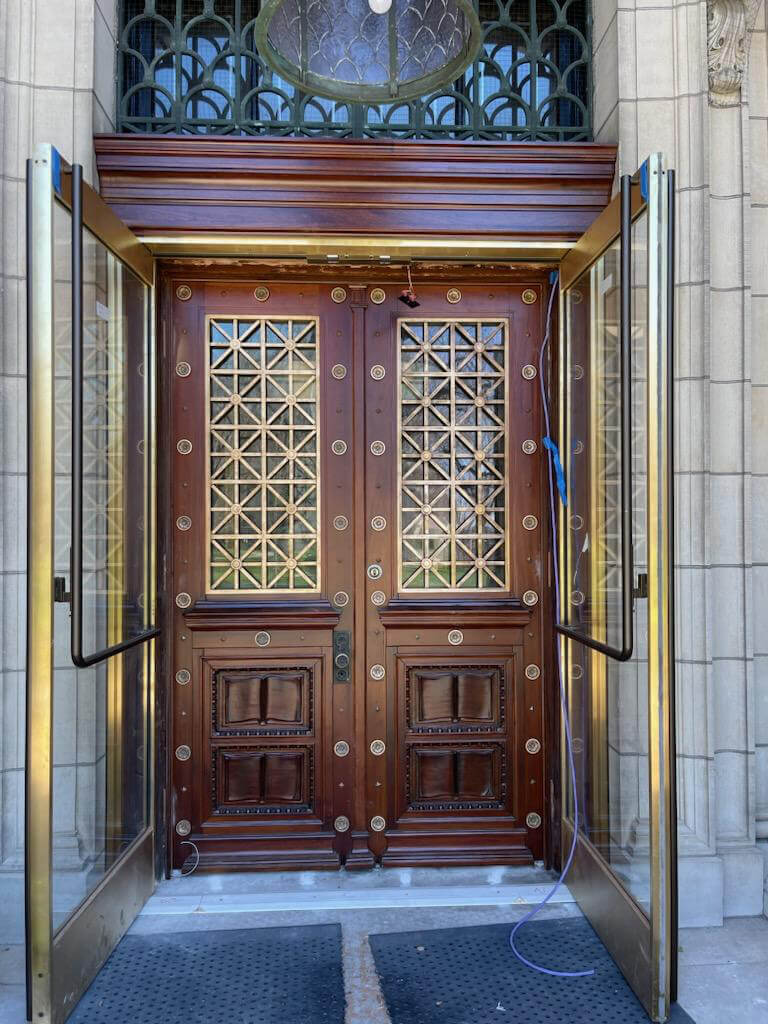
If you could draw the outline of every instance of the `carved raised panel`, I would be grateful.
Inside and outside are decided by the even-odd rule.
[[[505,687],[506,683],[503,671],[499,665],[463,665],[458,667],[444,666],[427,666],[409,667],[406,676],[406,719],[409,730],[414,733],[476,732],[500,731],[504,729]]]
[[[212,775],[212,791],[215,814],[289,814],[307,812],[311,809],[313,777],[312,750],[307,747],[275,747],[255,749],[240,747],[218,747],[213,752]]]
[[[215,672],[213,679],[212,726],[215,735],[284,735],[309,733],[312,728],[314,674],[310,665],[263,668],[223,669]]]
[[[410,746],[408,751],[407,802],[411,810],[460,810],[500,807],[504,801],[506,786],[506,764],[502,744],[462,747]]]

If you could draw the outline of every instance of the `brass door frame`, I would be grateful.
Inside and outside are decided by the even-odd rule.
[[[63,1019],[55,1002],[66,989],[72,1006],[91,977],[81,973],[71,987],[53,980],[51,963],[55,956],[65,965],[63,944],[78,932],[74,922],[93,920],[100,902],[119,893],[112,881],[124,880],[123,899],[132,894],[141,900],[144,856],[153,839],[154,806],[148,827],[54,940],[51,909],[52,688],[53,466],[53,286],[51,262],[44,254],[51,245],[54,198],[52,188],[53,165],[60,158],[50,146],[38,147],[30,169],[28,237],[31,260],[29,314],[29,379],[34,398],[29,411],[29,473],[30,479],[28,620],[36,626],[28,642],[28,675],[34,682],[34,698],[28,706],[27,761],[28,944],[32,1001],[40,1024],[54,1024]],[[371,251],[398,259],[441,259],[476,262],[497,259],[552,265],[562,258],[561,275],[566,278],[581,253],[582,241],[568,252],[568,242],[513,240],[506,244],[479,236],[474,240],[369,238],[305,237],[171,235],[136,239],[94,191],[85,189],[85,222],[144,282],[153,282],[153,254],[284,255],[306,260],[308,255],[325,261],[334,253],[365,258]],[[653,806],[659,809],[652,824],[654,880],[664,879],[665,908],[655,907],[649,931],[657,987],[668,1001],[673,967],[663,955],[670,947],[674,860],[670,741],[667,733],[671,712],[671,540],[667,515],[662,515],[653,560],[661,576],[650,597],[656,608],[648,627],[654,644],[651,728],[663,752],[652,772]],[[649,447],[656,461],[658,488],[653,497],[659,512],[671,512],[669,453],[671,410],[662,391],[651,396],[657,416],[649,415]],[[654,338],[649,368],[661,378],[668,369],[670,335]],[[581,840],[572,878],[576,890],[583,871],[596,878],[588,842]],[[639,927],[635,906],[623,892],[626,927]],[[584,237],[592,247],[608,222],[604,213]],[[121,926],[115,920],[105,925],[109,935],[118,937]],[[600,893],[611,895],[611,879],[605,871]],[[568,821],[562,816],[564,849],[569,841]],[[148,700],[154,710],[154,677],[151,673]],[[59,200],[68,206],[66,173]],[[154,771],[154,729],[148,761]],[[150,663],[154,666],[154,646],[146,647]],[[102,962],[94,955],[94,972]],[[621,963],[631,982],[632,972]],[[156,571],[152,552],[152,578]]]
[[[352,234],[255,234],[244,231],[209,233],[191,231],[177,234],[165,232],[140,234],[138,240],[157,258],[202,257],[226,259],[240,256],[273,260],[305,260],[337,266],[366,264],[383,266],[411,261],[453,261],[475,265],[486,262],[517,261],[528,264],[555,265],[571,251],[572,244],[568,238],[516,238],[502,239],[483,236],[480,232],[472,238],[428,235]]]
[[[631,219],[647,209],[649,266],[648,315],[646,444],[648,456],[647,531],[648,565],[648,713],[650,839],[650,914],[646,914],[621,884],[594,844],[580,832],[568,885],[653,1021],[665,1021],[676,995],[677,922],[676,917],[677,866],[674,755],[673,543],[672,532],[673,469],[672,464],[673,246],[674,172],[666,169],[661,154],[653,154],[632,179]],[[617,195],[562,262],[560,282],[560,352],[558,361],[559,435],[562,451],[570,452],[571,444],[563,400],[570,372],[564,293],[619,236],[621,196]],[[562,814],[562,856],[567,858],[574,832],[565,796],[571,783],[564,728],[561,741],[563,791]],[[567,600],[566,512],[559,506],[558,557],[561,584],[560,604]],[[571,655],[578,642],[562,634],[558,639],[565,680],[570,677]],[[596,730],[605,735],[608,726],[607,715],[602,721],[590,723],[590,743]],[[605,670],[605,655],[588,649],[589,662],[600,661]]]
[[[147,678],[148,766],[147,824],[97,886],[57,932],[54,926],[52,901],[53,795],[52,772],[53,761],[54,519],[54,401],[55,334],[54,327],[54,204],[72,210],[72,171],[50,144],[37,145],[28,164],[27,188],[28,314],[28,469],[29,485],[27,574],[26,883],[27,977],[28,1015],[39,1024],[59,1024],[65,1020],[154,887],[153,863],[154,825],[154,640],[143,644],[142,659]],[[154,259],[92,188],[83,184],[83,224],[150,288],[154,282]],[[151,606],[156,603],[154,549],[146,544],[144,558]],[[154,423],[153,394],[146,415]],[[154,462],[147,470],[154,479]]]

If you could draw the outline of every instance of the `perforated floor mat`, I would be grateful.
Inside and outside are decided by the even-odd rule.
[[[572,979],[553,978],[527,968],[515,957],[509,945],[510,923],[368,936],[392,1024],[607,1024],[648,1024],[647,1015],[586,920],[553,920],[527,923],[516,936],[519,952],[536,963],[560,970],[595,969],[595,976]],[[693,1024],[690,1016],[675,1006],[670,1021]]]
[[[153,935],[128,935],[120,942],[68,1021],[72,1024],[344,1024],[345,1002],[341,955],[341,930],[338,924],[308,926],[226,930]]]

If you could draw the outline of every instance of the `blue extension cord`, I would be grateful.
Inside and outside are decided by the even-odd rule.
[[[521,954],[515,944],[515,937],[520,928],[537,914],[553,897],[563,883],[572,863],[578,839],[579,825],[579,806],[570,722],[563,678],[561,649],[558,641],[557,664],[558,680],[574,806],[573,837],[568,856],[559,877],[543,900],[520,919],[511,930],[509,941],[514,955],[526,966],[543,974],[556,977],[569,978],[592,976],[596,970],[564,971],[545,967],[535,963]],[[559,494],[565,506],[567,502],[563,472],[557,447],[550,437],[550,417],[544,377],[544,357],[550,341],[553,303],[558,289],[558,277],[556,272],[551,275],[551,288],[548,304],[545,335],[539,353],[539,378],[546,433],[543,442],[548,454],[549,498],[554,557],[555,613],[556,623],[560,624],[560,604],[559,571],[557,553],[557,528],[554,492],[553,466]]]

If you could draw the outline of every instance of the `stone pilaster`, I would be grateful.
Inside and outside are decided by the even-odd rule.
[[[750,58],[745,89],[747,101],[751,186],[749,221],[751,236],[751,358],[752,508],[752,564],[753,640],[755,709],[755,769],[756,833],[759,847],[766,858],[766,878],[768,878],[768,343],[768,174],[768,25],[765,4],[761,3],[755,15],[749,47]],[[764,897],[764,912],[768,914],[768,889]]]

